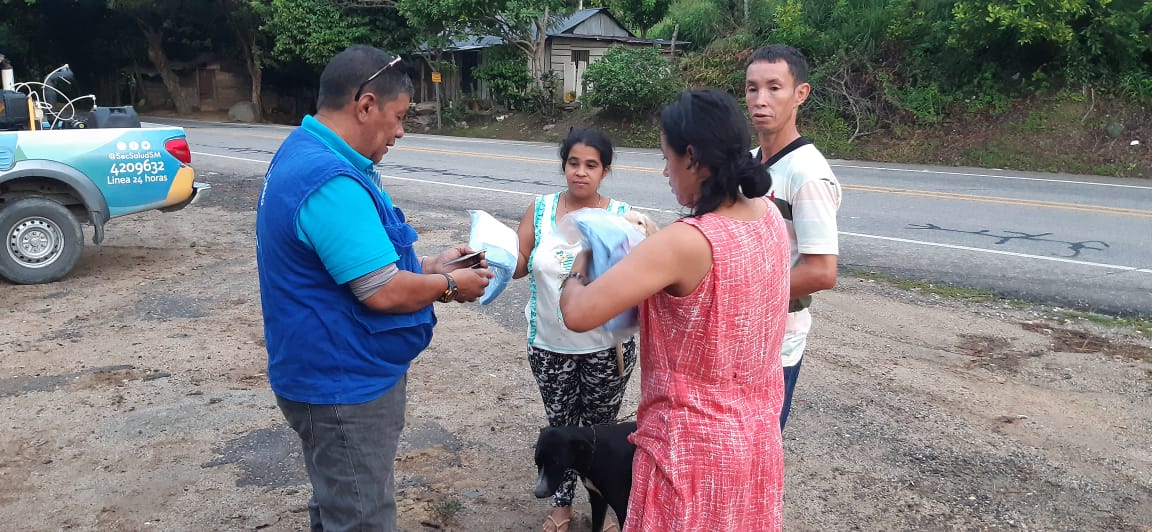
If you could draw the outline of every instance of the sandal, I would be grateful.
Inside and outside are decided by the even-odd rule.
[[[564,519],[563,521],[557,522],[552,515],[548,515],[546,521],[543,526],[543,530],[546,532],[567,532],[569,524],[571,519]]]
[[[601,532],[609,532],[611,531],[620,532],[619,526],[615,523],[609,522],[604,525]]]

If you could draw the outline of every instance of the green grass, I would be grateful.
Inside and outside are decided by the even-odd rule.
[[[956,299],[979,302],[1002,301],[1013,303],[1018,301],[1000,295],[992,291],[946,284],[931,283],[900,278],[895,276],[873,272],[848,272],[853,276],[863,279],[882,282],[901,289]]]
[[[1018,309],[1034,308],[1049,314],[1072,320],[1083,320],[1111,328],[1128,329],[1147,337],[1152,337],[1152,317],[1139,316],[1123,317],[1090,312],[1062,309],[1048,308],[1019,299],[1007,297],[992,291],[946,284],[931,283],[900,278],[895,276],[874,272],[850,271],[849,275],[862,279],[880,282],[909,291],[974,302],[1001,302]]]
[[[463,507],[462,502],[456,497],[450,494],[440,496],[435,500],[427,503],[425,509],[437,523],[443,526],[447,526],[453,523],[456,515]]]
[[[659,148],[659,131],[658,126],[642,124],[635,124],[630,126],[610,126],[606,128],[607,132],[620,146],[624,146],[640,148]]]
[[[1058,310],[1057,313],[1067,318],[1083,320],[1109,327],[1122,328],[1134,330],[1142,335],[1152,337],[1152,318],[1139,316],[1135,317],[1118,317],[1095,313],[1067,310]]]

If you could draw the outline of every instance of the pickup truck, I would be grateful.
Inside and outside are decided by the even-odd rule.
[[[56,281],[67,275],[79,259],[84,245],[81,223],[93,227],[93,244],[103,241],[105,224],[112,218],[150,210],[173,211],[201,201],[211,189],[209,185],[195,182],[190,150],[182,128],[174,127],[16,131],[0,132],[0,276],[16,284],[35,284]]]

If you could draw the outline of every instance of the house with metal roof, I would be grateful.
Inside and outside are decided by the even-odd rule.
[[[543,71],[555,73],[562,81],[563,93],[567,99],[577,98],[583,94],[583,74],[588,65],[598,61],[611,46],[640,47],[659,46],[666,53],[675,53],[689,43],[682,41],[639,38],[618,21],[606,8],[592,8],[553,18],[546,33]],[[490,95],[483,82],[472,77],[472,70],[491,58],[494,47],[506,45],[505,40],[491,35],[471,37],[455,41],[443,51],[456,67],[455,72],[446,72],[443,76],[443,93],[449,100],[463,97],[489,99]]]

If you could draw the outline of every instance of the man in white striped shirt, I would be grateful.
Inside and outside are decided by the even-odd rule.
[[[813,293],[835,287],[837,273],[838,245],[837,211],[841,200],[841,187],[824,156],[809,140],[801,136],[796,125],[798,110],[810,94],[811,86],[807,83],[808,67],[805,57],[796,49],[786,45],[775,44],[761,47],[750,56],[746,70],[746,101],[758,138],[759,146],[753,152],[767,168],[772,178],[771,196],[786,220],[792,244],[791,301],[781,356],[784,369],[785,395],[780,417],[781,431],[786,423],[812,320],[808,308]]]

